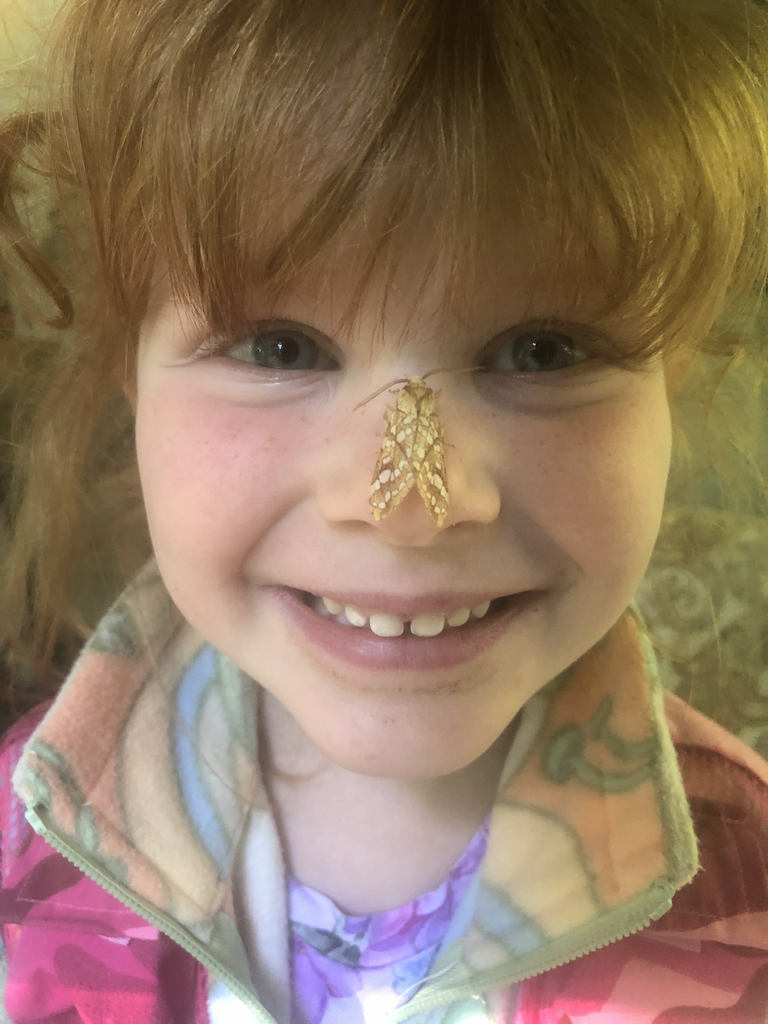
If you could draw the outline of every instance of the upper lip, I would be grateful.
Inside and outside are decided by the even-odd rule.
[[[505,591],[440,592],[422,593],[415,595],[396,595],[370,591],[350,591],[320,590],[313,588],[294,588],[317,596],[326,597],[345,607],[351,606],[364,614],[368,612],[380,612],[393,614],[405,618],[431,612],[447,615],[464,608],[473,608],[485,602],[523,592]]]

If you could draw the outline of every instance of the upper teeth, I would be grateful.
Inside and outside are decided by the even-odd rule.
[[[362,627],[367,624],[376,635],[383,637],[396,637],[404,632],[405,620],[399,616],[389,613],[375,612],[367,616],[352,606],[344,606],[326,596],[316,600],[317,610],[325,609],[333,615],[343,615],[345,620],[352,625]],[[444,629],[446,622],[451,627],[463,625],[469,618],[471,614],[477,618],[483,617],[487,612],[491,602],[485,601],[471,608],[461,608],[447,616],[440,613],[427,613],[418,615],[410,620],[411,633],[424,637],[436,636]]]

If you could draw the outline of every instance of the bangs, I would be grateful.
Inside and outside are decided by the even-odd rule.
[[[242,330],[255,294],[277,303],[303,280],[325,270],[349,239],[356,239],[351,318],[375,272],[392,281],[402,255],[416,237],[426,253],[423,285],[438,263],[448,267],[447,302],[466,305],[500,253],[525,249],[533,286],[562,295],[577,310],[596,291],[602,298],[595,320],[632,312],[633,335],[616,342],[615,358],[631,366],[702,339],[726,306],[762,291],[768,274],[768,234],[761,212],[768,180],[764,98],[746,61],[763,62],[768,49],[766,17],[745,3],[727,0],[728,22],[718,26],[710,4],[635,0],[599,5],[580,0],[552,11],[539,0],[412,0],[264,0],[252,3],[99,0],[71,15],[76,74],[72,81],[84,166],[93,166],[90,199],[105,274],[124,321],[136,316],[138,291],[146,295],[153,256],[162,252],[174,293],[197,310],[217,333]]]

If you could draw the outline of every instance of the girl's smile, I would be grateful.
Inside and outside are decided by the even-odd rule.
[[[468,608],[460,609],[457,618],[467,617],[463,623],[451,626],[442,615],[423,614],[411,621],[409,630],[399,615],[387,612],[356,616],[357,609],[350,603],[336,616],[308,593],[285,587],[271,588],[275,599],[305,638],[332,657],[370,671],[418,671],[448,669],[464,664],[479,656],[510,631],[521,616],[532,610],[541,592],[531,591],[476,604],[477,616]],[[419,617],[422,626],[435,629],[435,636],[413,635],[414,620],[419,626]],[[420,598],[431,607],[439,607],[441,603],[438,598]],[[379,608],[389,603],[385,597],[377,598],[374,605]],[[403,599],[396,598],[392,603],[403,608]]]

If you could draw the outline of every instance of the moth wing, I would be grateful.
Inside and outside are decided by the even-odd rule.
[[[419,493],[428,510],[438,526],[442,527],[447,515],[449,500],[445,467],[444,450],[445,441],[439,419],[436,413],[436,401],[432,392],[421,401],[417,427],[414,455],[417,471],[416,482]]]
[[[388,516],[401,504],[416,482],[409,450],[413,447],[406,441],[414,436],[416,419],[415,411],[400,401],[398,396],[398,408],[389,410],[389,418],[386,433],[373,475],[370,494],[370,506],[375,520],[380,520]],[[405,434],[409,428],[411,434]]]

